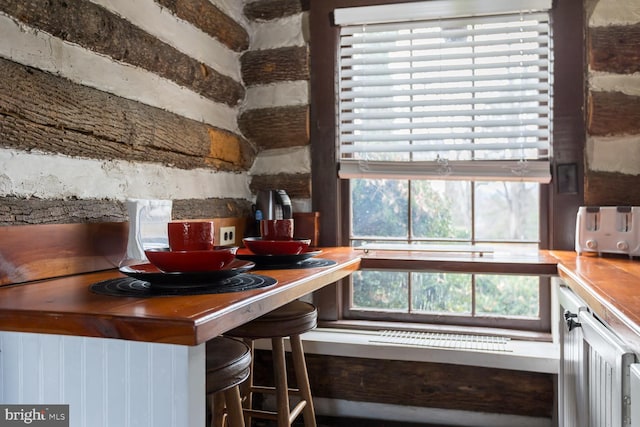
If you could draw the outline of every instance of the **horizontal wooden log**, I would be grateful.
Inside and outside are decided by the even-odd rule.
[[[298,198],[302,199],[311,197],[311,178],[310,174],[278,174],[274,175],[253,175],[250,185],[251,192],[257,195],[257,192],[261,190],[278,189],[285,189],[291,198]]]
[[[602,206],[610,206],[627,205],[636,206],[640,205],[640,175],[630,175],[618,173],[591,171],[586,172],[585,183],[584,199],[585,205]]]
[[[248,86],[262,85],[277,82],[288,81],[309,80],[309,64],[308,49],[305,45],[301,47],[288,47],[272,49],[249,51],[242,55],[241,62],[241,68],[244,82]]]
[[[244,97],[244,88],[241,83],[184,54],[176,49],[145,32],[128,21],[91,2],[82,0],[52,0],[45,2],[37,0],[0,0],[0,10],[14,17],[21,22],[57,37],[122,62],[137,66],[170,80],[214,101],[236,106]]]
[[[242,113],[238,120],[238,124],[241,131],[245,137],[262,149],[287,148],[287,147],[304,146],[309,145],[309,109],[307,105],[297,106],[278,107],[248,110]]]
[[[222,199],[179,199],[173,201],[172,218],[177,219],[204,218],[222,218],[226,217],[237,218],[249,218],[251,214],[251,202],[244,199],[220,198]]]
[[[192,24],[207,34],[215,38],[234,51],[239,52],[248,49],[249,45],[249,36],[246,30],[238,23],[219,9],[208,0],[154,0],[159,4],[168,9],[176,16]]]
[[[422,407],[551,418],[553,414],[554,390],[553,376],[549,374],[446,364],[329,356],[307,353],[306,358],[312,392],[315,397]],[[272,384],[271,352],[257,351],[254,363],[257,384]],[[292,388],[296,385],[292,380]]]
[[[98,200],[76,200],[49,199],[45,200],[36,198],[0,197],[0,225],[50,224],[69,223],[124,222],[127,217],[126,209],[120,201]]]
[[[83,223],[114,222],[129,221],[128,214],[125,204],[121,201],[114,200],[74,199],[69,200],[7,197],[0,197],[0,226],[13,225],[40,224],[60,224]],[[245,199],[218,198],[214,199],[203,199],[173,200],[172,215],[174,219],[201,218],[248,218],[251,211],[251,203]]]
[[[45,152],[99,159],[118,159],[159,163],[184,169],[203,168],[240,172],[248,170],[252,164],[256,153],[254,147],[245,139],[238,135],[147,105],[108,94],[35,69],[29,68],[0,58],[0,73],[3,77],[0,81],[0,147],[28,150],[37,149]]]
[[[588,131],[590,135],[598,136],[632,134],[640,134],[640,96],[633,96],[618,92],[609,92],[593,91],[589,94],[588,109]]]
[[[603,71],[621,74],[630,74],[640,71],[640,24],[620,26],[616,25],[606,26],[590,27],[588,31],[590,68],[595,71]]]
[[[247,18],[253,21],[268,21],[277,19],[298,14],[309,9],[309,0],[261,0],[246,4],[244,8],[244,13]]]

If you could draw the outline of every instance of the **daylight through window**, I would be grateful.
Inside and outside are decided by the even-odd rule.
[[[421,21],[341,25],[338,64],[339,177],[349,179],[350,244],[411,244],[431,247],[485,245],[495,252],[538,250],[540,185],[550,181],[552,98],[552,48],[547,11],[530,11]],[[540,280],[536,277],[440,273],[421,273],[364,270],[353,275],[349,303],[351,318],[380,318],[381,314],[390,319],[428,321],[444,318],[486,318],[489,325],[496,325],[496,319],[517,319],[536,325],[540,315]]]

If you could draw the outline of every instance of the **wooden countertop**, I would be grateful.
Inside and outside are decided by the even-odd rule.
[[[127,223],[96,223],[0,227],[0,330],[100,337],[190,345],[198,344],[340,279],[361,268],[373,268],[433,271],[552,275],[558,274],[596,313],[640,354],[640,261],[616,256],[578,255],[572,251],[542,251],[531,254],[456,254],[413,251],[364,251],[351,248],[323,249],[321,257],[335,260],[337,265],[312,269],[252,271],[278,279],[278,284],[273,287],[236,293],[149,298],[115,297],[94,294],[87,289],[91,283],[122,276],[114,267],[122,257],[126,247]]]
[[[579,255],[572,251],[549,251],[551,255],[558,259],[558,274],[577,295],[584,300],[596,315],[606,323],[633,348],[636,353],[640,354],[640,260],[619,256],[609,255],[603,256],[587,253]]]
[[[573,251],[541,251],[531,254],[485,254],[481,256],[477,254],[431,254],[423,252],[393,251],[370,251],[362,256],[361,268],[383,268],[459,272],[498,273],[547,275],[559,275],[570,288],[585,301],[595,314],[605,322],[640,355],[640,260],[621,256],[608,255],[604,256],[588,253],[580,255]]]
[[[187,345],[196,345],[260,316],[288,302],[301,297],[343,278],[359,268],[361,254],[351,248],[324,248],[318,257],[336,261],[335,265],[316,268],[250,271],[278,279],[278,283],[271,287],[261,289],[230,293],[184,296],[168,296],[144,298],[134,297],[118,297],[95,294],[89,290],[89,285],[104,280],[123,276],[117,269],[0,287],[0,330],[112,338]]]

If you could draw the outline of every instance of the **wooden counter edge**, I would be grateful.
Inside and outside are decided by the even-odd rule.
[[[287,303],[309,294],[335,282],[359,270],[361,260],[358,256],[338,265],[327,268],[276,288],[270,293],[259,293],[221,311],[213,313],[199,320],[196,326],[196,336],[193,344],[202,343],[235,327],[259,317]],[[255,272],[268,273],[258,270]]]

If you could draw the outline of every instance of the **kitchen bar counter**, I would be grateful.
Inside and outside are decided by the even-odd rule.
[[[196,345],[266,313],[288,302],[311,293],[360,269],[394,269],[401,270],[554,275],[559,274],[607,322],[621,330],[621,335],[640,345],[640,293],[635,290],[640,284],[640,261],[617,257],[600,257],[587,254],[580,256],[571,251],[542,251],[532,254],[456,254],[409,251],[362,250],[345,248],[324,248],[318,257],[337,261],[334,266],[305,269],[253,270],[249,272],[274,277],[279,283],[272,287],[232,293],[184,296],[168,296],[147,298],[106,296],[92,293],[88,288],[91,283],[122,276],[116,269],[0,287],[0,330],[109,338],[184,345]]]
[[[239,292],[185,296],[161,296],[145,298],[98,295],[89,290],[90,284],[117,277],[127,277],[115,270],[77,275],[0,288],[0,330],[123,339],[128,340],[186,345],[197,345],[266,313],[291,301],[313,292],[350,274],[359,268],[360,253],[350,248],[325,248],[317,258],[329,259],[337,263],[331,266],[304,269],[254,270],[249,272],[276,278],[278,283],[271,287]]]
[[[311,293],[360,269],[377,268],[400,270],[559,275],[597,314],[640,352],[640,261],[616,256],[578,255],[572,251],[543,251],[533,254],[455,254],[408,251],[363,250],[345,248],[325,248],[319,257],[337,261],[333,266],[308,269],[250,271],[278,279],[278,284],[272,287],[234,293],[144,298],[97,295],[89,291],[89,284],[123,275],[116,270],[89,273],[0,287],[0,330],[95,337],[184,345],[198,345],[213,337],[262,315],[290,301]]]

